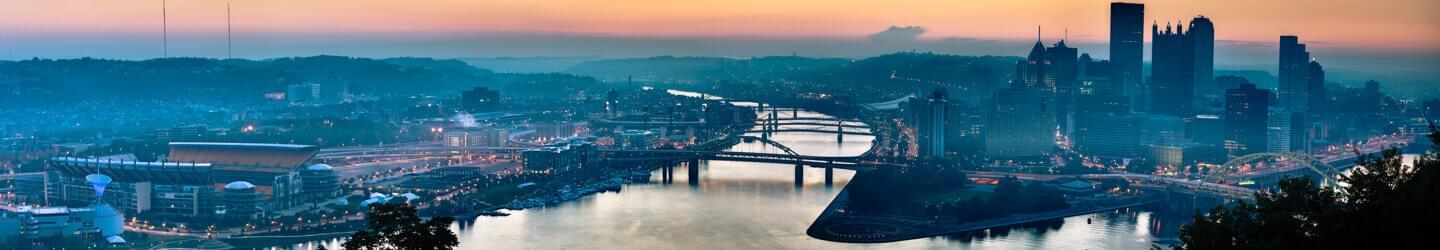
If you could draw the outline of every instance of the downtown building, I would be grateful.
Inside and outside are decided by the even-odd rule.
[[[1120,90],[1121,95],[1131,97],[1132,109],[1137,112],[1145,110],[1142,104],[1147,104],[1144,98],[1148,95],[1144,86],[1143,68],[1144,52],[1144,30],[1143,24],[1145,17],[1144,4],[1115,2],[1110,5],[1110,60],[1114,64],[1113,83],[1113,89]]]
[[[1150,113],[1178,117],[1185,117],[1191,115],[1194,101],[1195,65],[1194,41],[1191,36],[1185,33],[1184,25],[1172,26],[1168,23],[1162,31],[1158,25],[1152,25],[1152,50],[1153,54],[1152,67],[1152,76],[1150,84]]]
[[[1050,54],[1041,41],[1037,40],[1027,58],[1017,63],[1017,77],[1009,88],[997,90],[985,109],[986,117],[984,156],[996,159],[1032,159],[1046,157],[1053,153],[1056,146],[1055,141],[1058,126],[1056,106],[1054,102],[1057,71],[1056,65],[1049,58]]]
[[[521,151],[523,162],[523,171],[531,173],[543,173],[547,174],[562,173],[585,168],[595,164],[599,160],[597,144],[578,138],[574,138],[548,144],[543,147]]]
[[[1288,126],[1289,130],[1288,146],[1284,147],[1288,151],[1295,151],[1308,152],[1313,141],[1317,139],[1309,123],[1325,113],[1328,99],[1325,87],[1325,73],[1322,65],[1312,59],[1311,55],[1308,51],[1306,44],[1300,43],[1297,36],[1280,36],[1278,103],[1276,107],[1291,115]]]
[[[1053,153],[1055,146],[1055,135],[1057,126],[1055,122],[1052,100],[1053,93],[1042,89],[1028,86],[1016,85],[1010,88],[999,90],[987,107],[984,155],[990,158],[1005,159],[1031,159],[1045,157]]]
[[[1269,123],[1269,102],[1271,95],[1270,90],[1257,88],[1252,84],[1243,84],[1239,88],[1227,90],[1225,100],[1225,111],[1223,117],[1227,136],[1224,145],[1228,156],[1232,158],[1267,151],[1268,147]]]
[[[918,149],[917,156],[923,158],[945,156],[947,131],[949,114],[949,106],[948,93],[942,88],[937,88],[927,94],[922,94],[923,98],[914,98],[908,102],[910,117],[915,134]]]
[[[1116,86],[1113,72],[1117,65],[1105,60],[1095,60],[1088,54],[1081,54],[1078,65],[1078,76],[1072,94],[1072,106],[1070,114],[1071,130],[1068,134],[1076,151],[1088,157],[1094,157],[1115,159],[1136,157],[1141,155],[1141,117],[1131,114],[1131,98],[1122,94],[1124,90]]]

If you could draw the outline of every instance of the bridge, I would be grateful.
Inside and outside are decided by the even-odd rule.
[[[778,129],[762,129],[748,130],[744,132],[751,133],[765,133],[788,132],[804,132],[825,133],[829,133],[845,135],[874,135],[870,132],[866,132],[852,131],[840,129],[833,130],[827,129],[805,128],[782,128]]]
[[[772,125],[785,126],[789,125],[800,126],[815,126],[832,127],[855,128],[869,128],[869,126],[863,125],[840,123],[828,123],[816,122],[801,120],[787,120],[774,123]]]
[[[1259,190],[1243,187],[1205,182],[1198,180],[1189,180],[1181,178],[1165,177],[1144,174],[1122,173],[1087,174],[1069,175],[1015,173],[1005,172],[972,171],[965,171],[968,177],[998,178],[1013,177],[1021,180],[1046,182],[1064,178],[1074,178],[1092,180],[1120,180],[1138,182],[1137,186],[1144,189],[1187,192],[1194,194],[1200,194],[1236,200],[1253,200],[1253,194]]]

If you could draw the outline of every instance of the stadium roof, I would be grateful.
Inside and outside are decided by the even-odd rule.
[[[320,148],[310,145],[279,144],[239,143],[210,142],[171,142],[168,161],[177,162],[209,163],[219,165],[259,166],[286,169],[298,168],[316,154]]]
[[[56,157],[51,159],[56,170],[68,176],[79,177],[97,173],[109,176],[116,182],[153,182],[163,184],[206,184],[211,183],[211,177],[212,165],[208,163],[149,162],[102,160],[102,159],[67,157]]]

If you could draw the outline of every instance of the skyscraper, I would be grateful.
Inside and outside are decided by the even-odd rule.
[[[1071,119],[1071,113],[1073,113],[1073,94],[1078,76],[1078,50],[1067,46],[1064,40],[1061,40],[1052,47],[1046,48],[1047,59],[1052,63],[1055,74],[1055,107],[1057,123],[1060,125],[1061,131],[1067,132],[1072,130],[1071,124],[1067,121]]]
[[[1204,16],[1196,16],[1189,24],[1190,28],[1188,34],[1193,43],[1194,71],[1194,92],[1196,96],[1206,96],[1219,95],[1224,89],[1218,87],[1214,82],[1214,36],[1215,30],[1212,21]]]
[[[1162,31],[1157,24],[1152,26],[1152,48],[1153,56],[1152,63],[1151,96],[1150,109],[1151,113],[1179,117],[1186,117],[1191,115],[1194,99],[1194,89],[1195,51],[1191,37],[1184,30],[1184,24],[1168,25]]]
[[[997,91],[987,110],[985,136],[985,155],[994,158],[1034,158],[1047,156],[1055,146],[1054,134],[1056,126],[1051,98],[1052,93],[1041,88],[1016,85]]]
[[[1309,115],[1314,116],[1318,116],[1325,113],[1328,105],[1328,95],[1325,86],[1326,76],[1322,65],[1317,61],[1311,61],[1308,66],[1307,79],[1308,87],[1310,92],[1308,104],[1310,109]]]
[[[1015,85],[1026,87],[1040,88],[1053,93],[1057,83],[1057,70],[1054,63],[1049,58],[1049,54],[1043,43],[1037,40],[1026,59],[1018,62],[1017,61]]]
[[[1308,104],[1310,92],[1310,86],[1308,74],[1310,70],[1309,60],[1310,56],[1304,44],[1298,42],[1298,37],[1288,35],[1280,37],[1279,72],[1278,106],[1293,112],[1308,112]]]
[[[1143,82],[1144,41],[1143,40],[1144,4],[1131,3],[1113,2],[1110,8],[1110,60],[1116,67],[1113,79],[1114,89],[1119,90],[1125,95],[1132,98],[1132,104],[1141,104],[1138,100],[1143,100],[1141,95]]]
[[[913,113],[913,117],[916,121],[915,125],[917,141],[919,148],[919,157],[936,157],[944,155],[946,135],[946,124],[948,100],[948,93],[942,88],[937,88],[926,95],[920,95],[923,97],[912,100]]]
[[[1235,89],[1226,90],[1224,119],[1228,137],[1225,141],[1225,147],[1229,156],[1235,157],[1260,152],[1266,151],[1270,91],[1265,89],[1257,89],[1254,84],[1246,83]]]
[[[1292,112],[1287,111],[1283,109],[1270,110],[1267,120],[1266,137],[1266,152],[1289,152],[1293,150],[1292,145],[1292,133],[1297,132],[1292,130],[1293,118]]]

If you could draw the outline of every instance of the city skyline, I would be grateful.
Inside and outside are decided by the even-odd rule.
[[[0,0],[0,223],[0,249],[832,249],[857,247],[895,249],[1370,249],[1420,249],[1440,203],[1429,193],[1440,188],[1440,47],[1440,2],[1401,0],[1378,4],[1337,0],[1108,2],[1085,0],[865,2],[808,0],[650,3],[630,0],[561,2],[322,0],[301,2],[204,0],[87,2],[62,0],[22,4]]]
[[[388,43],[397,51],[392,56],[433,54],[418,44],[443,44],[447,41],[482,41],[518,36],[549,42],[560,48],[566,38],[663,42],[701,39],[769,41],[783,45],[785,41],[845,42],[864,41],[908,41],[940,44],[973,40],[993,43],[1028,42],[1032,34],[1017,31],[1038,25],[1047,27],[1042,36],[1048,40],[1066,38],[1073,44],[1104,44],[1108,39],[1105,1],[932,2],[900,4],[851,2],[816,4],[812,2],[765,2],[640,4],[599,2],[549,3],[436,1],[423,6],[371,1],[247,1],[231,4],[238,54],[243,57],[293,56],[286,48],[338,44]],[[1390,1],[1383,5],[1367,5],[1369,11],[1349,11],[1359,3],[1343,1],[1186,2],[1136,1],[1147,4],[1146,24],[1186,21],[1201,14],[1217,21],[1217,46],[1274,46],[1276,35],[1304,35],[1313,45],[1365,54],[1440,53],[1440,16],[1433,1]],[[12,57],[92,57],[134,59],[158,57],[162,55],[102,53],[82,55],[70,50],[96,46],[161,47],[161,1],[128,1],[97,3],[49,1],[0,9],[0,32],[11,38],[0,45]],[[176,1],[168,3],[168,31],[174,56],[222,57],[225,53],[226,1]],[[455,56],[519,56],[525,53],[505,54],[453,45]],[[342,46],[333,53],[362,56],[377,53],[362,47]],[[730,50],[728,56],[754,56],[755,52]],[[701,46],[698,55],[726,55],[725,50],[707,54]],[[930,49],[926,46],[902,46],[891,49]],[[816,56],[857,57],[835,52]],[[1022,48],[999,54],[1024,55]],[[648,54],[667,54],[663,45]],[[1286,6],[1305,2],[1303,10]]]

